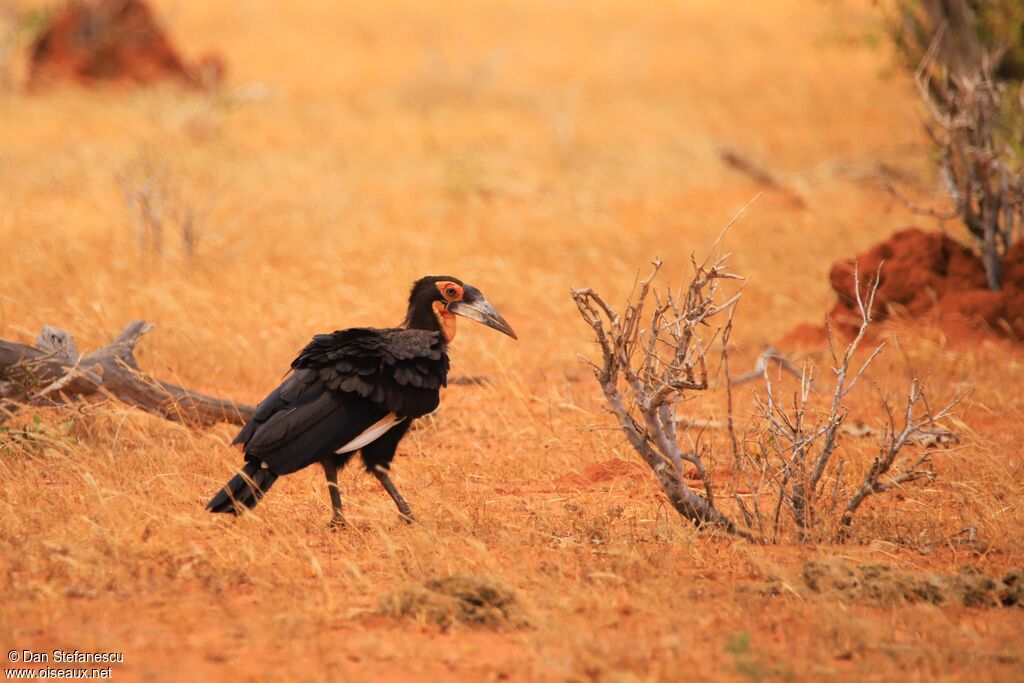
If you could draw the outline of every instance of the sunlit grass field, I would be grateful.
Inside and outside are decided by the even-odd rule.
[[[28,409],[5,425],[37,436],[0,446],[0,644],[18,648],[123,650],[114,680],[370,681],[471,680],[679,681],[686,680],[1016,680],[1024,678],[1024,620],[1018,610],[923,606],[873,607],[750,590],[767,577],[791,577],[808,558],[831,555],[949,573],[968,563],[994,575],[1024,562],[1020,440],[1024,434],[1024,356],[1009,342],[952,339],[937,330],[903,327],[886,333],[889,346],[852,402],[855,418],[877,421],[878,389],[896,398],[916,372],[939,398],[975,387],[958,413],[961,446],[936,456],[937,480],[866,504],[849,544],[764,547],[691,528],[673,512],[602,406],[599,387],[577,357],[595,350],[568,293],[587,285],[620,302],[652,257],[665,260],[664,282],[673,284],[740,208],[762,193],[724,239],[732,268],[750,279],[736,314],[733,363],[744,370],[798,323],[819,323],[832,304],[828,267],[912,223],[934,228],[896,204],[875,177],[883,164],[920,194],[934,190],[913,87],[884,46],[879,9],[870,2],[507,3],[179,2],[155,4],[186,58],[215,49],[228,63],[227,86],[216,96],[166,86],[140,91],[66,88],[0,95],[0,338],[29,343],[44,323],[68,329],[83,352],[105,343],[132,319],[156,323],[137,351],[146,372],[206,392],[253,403],[274,387],[311,334],[352,326],[398,324],[411,281],[425,274],[452,274],[481,288],[517,331],[518,342],[464,321],[452,352],[453,376],[486,376],[491,382],[450,386],[438,411],[402,443],[393,474],[420,521],[405,526],[375,480],[353,467],[341,476],[350,529],[332,533],[323,473],[315,467],[280,481],[255,513],[236,520],[208,515],[202,505],[242,462],[228,424],[194,431],[111,402],[64,410]],[[491,631],[377,615],[380,598],[411,583],[449,574],[485,574],[515,587],[531,615],[531,627]],[[158,251],[144,245],[123,189],[148,179],[160,184],[167,216],[193,211],[196,239],[191,249],[170,217]],[[722,148],[733,149],[771,171],[788,191],[767,190],[721,160]],[[855,469],[871,459],[874,443],[851,438],[844,446]],[[722,484],[730,479],[724,434],[709,433]],[[721,419],[722,397],[714,391],[693,417]],[[740,420],[748,420],[754,383],[736,391]],[[784,348],[800,361],[822,359],[821,348]],[[985,544],[960,544],[967,527]]]

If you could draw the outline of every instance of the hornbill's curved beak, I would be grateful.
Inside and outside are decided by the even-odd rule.
[[[451,313],[471,319],[497,330],[513,338],[518,339],[516,334],[504,319],[480,293],[473,293],[477,295],[470,298],[468,295],[465,299],[450,303],[447,308]]]

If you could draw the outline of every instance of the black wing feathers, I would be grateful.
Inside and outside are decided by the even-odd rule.
[[[449,364],[445,344],[438,333],[418,330],[357,328],[317,336],[307,345],[292,364],[293,374],[259,404],[252,418],[235,438],[234,444],[243,444],[247,460],[260,462],[277,475],[289,474],[320,460],[359,436],[365,430],[391,412],[403,417],[416,418],[435,410],[439,402],[439,389],[446,384]]]
[[[278,388],[273,391],[257,406],[252,419],[248,422],[234,439],[233,444],[245,443],[249,442],[255,431],[281,410],[287,408],[293,408],[305,399],[314,399],[322,391],[322,387],[317,386],[315,373],[306,371],[294,373],[283,382]]]
[[[440,388],[446,385],[449,365],[445,345],[439,333],[421,330],[354,328],[327,334],[317,335],[303,350],[292,364],[293,370],[313,369],[328,389],[357,395],[403,417],[416,418],[437,409]]]
[[[303,369],[289,377],[258,406],[253,418],[240,432],[233,442],[243,444],[247,459],[261,462],[278,475],[285,475],[303,468],[321,459],[355,438],[387,413],[384,409],[357,397],[327,389],[315,370]]]

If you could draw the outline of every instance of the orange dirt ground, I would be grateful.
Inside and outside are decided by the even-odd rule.
[[[351,469],[341,479],[352,529],[331,533],[323,474],[314,468],[281,481],[253,514],[239,520],[210,516],[201,507],[239,464],[229,425],[194,432],[112,403],[65,411],[29,410],[6,426],[32,435],[0,444],[0,646],[123,651],[113,680],[352,681],[475,680],[673,681],[694,680],[1024,680],[1024,613],[1020,609],[862,605],[803,592],[795,582],[804,561],[834,556],[948,574],[967,564],[993,575],[1023,564],[1024,355],[1014,342],[893,323],[882,336],[889,344],[869,379],[894,398],[917,372],[938,400],[974,386],[953,424],[963,437],[959,448],[934,456],[939,479],[866,503],[848,544],[759,546],[691,528],[670,511],[604,411],[597,386],[576,355],[594,351],[569,295],[569,286],[592,286],[618,302],[649,258],[662,257],[668,283],[761,188],[721,160],[719,149],[740,150],[778,177],[788,191],[767,190],[727,236],[733,268],[751,278],[735,319],[733,365],[744,369],[798,324],[818,324],[833,304],[829,265],[866,249],[914,220],[879,187],[874,170],[883,163],[922,198],[934,187],[912,86],[885,50],[875,3],[838,2],[526,3],[179,2],[154,3],[184,54],[215,44],[231,65],[233,84],[219,95],[170,87],[128,92],[66,88],[0,95],[0,338],[29,341],[43,323],[66,327],[89,350],[137,317],[157,323],[137,354],[145,370],[199,390],[255,402],[278,381],[292,357],[314,331],[398,322],[409,282],[425,273],[453,273],[480,287],[521,335],[519,343],[463,323],[453,353],[454,375],[490,375],[492,384],[449,387],[440,411],[402,444],[393,475],[421,520],[404,526],[375,481]],[[531,616],[531,627],[495,631],[394,619],[377,614],[382,595],[449,573],[484,575],[515,587]],[[143,251],[121,185],[140,176],[160,180],[166,213],[197,207],[191,251],[169,219],[161,252]],[[878,424],[877,390],[867,381],[852,400],[852,418]],[[867,466],[875,445],[868,438],[842,442],[852,479]],[[709,429],[720,495],[731,487],[725,436]],[[695,417],[721,419],[723,401],[717,391],[692,405]],[[748,422],[755,383],[736,391],[740,422]],[[801,346],[798,362],[821,362],[821,348]],[[774,576],[782,592],[758,590]]]

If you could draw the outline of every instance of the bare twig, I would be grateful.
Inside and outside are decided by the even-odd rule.
[[[778,350],[771,346],[767,346],[756,359],[754,369],[729,381],[732,386],[744,384],[754,380],[762,378],[767,369],[770,362],[776,362],[781,369],[798,378],[803,377],[803,372],[790,360],[783,355]],[[812,390],[815,390],[812,385]]]
[[[731,147],[723,146],[719,148],[719,156],[725,164],[748,177],[756,183],[769,190],[778,192],[784,195],[795,207],[802,208],[806,207],[806,202],[795,189],[782,183],[773,174],[753,160]]]
[[[887,174],[880,172],[879,176],[886,190],[898,201],[914,214],[938,219],[939,220],[948,220],[956,218],[963,212],[962,198],[955,197],[956,203],[952,208],[945,210],[941,210],[930,207],[922,206],[914,202],[901,192],[895,185],[892,180]]]
[[[934,480],[936,473],[929,465],[930,445],[942,445],[942,441],[935,437],[934,427],[943,419],[949,416],[954,408],[965,396],[958,396],[937,412],[932,412],[925,396],[923,386],[915,379],[912,383],[903,414],[902,427],[897,431],[893,410],[883,398],[883,406],[889,418],[879,448],[879,455],[874,459],[861,484],[851,497],[844,510],[840,520],[843,527],[841,534],[844,538],[852,523],[854,514],[868,497],[872,496],[920,479]],[[897,459],[905,447],[911,446],[916,443],[925,447],[924,453],[908,466],[898,467],[896,472],[892,471]]]

